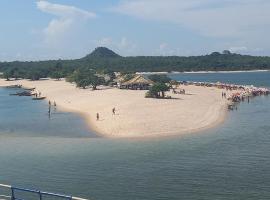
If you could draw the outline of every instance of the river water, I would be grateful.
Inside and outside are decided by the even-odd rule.
[[[109,200],[125,200],[140,199],[144,200],[171,199],[199,200],[236,199],[270,199],[270,97],[261,97],[253,98],[249,104],[245,102],[240,104],[237,111],[230,112],[227,120],[221,126],[199,133],[170,138],[140,140],[128,139],[103,139],[88,131],[86,125],[80,117],[70,113],[63,113],[56,110],[49,119],[47,113],[47,106],[45,102],[34,102],[29,98],[9,96],[10,90],[0,88],[0,182],[15,185],[75,195],[92,199]],[[270,72],[250,72],[246,73],[181,74],[174,74],[170,75],[173,79],[180,80],[207,81],[212,82],[219,81],[270,87]]]

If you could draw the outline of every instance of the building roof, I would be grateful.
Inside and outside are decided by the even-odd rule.
[[[147,78],[146,78],[142,75],[136,75],[135,77],[130,80],[123,83],[122,85],[129,85],[138,84],[142,84],[147,85],[147,84],[151,85],[149,84],[154,84],[154,82]]]

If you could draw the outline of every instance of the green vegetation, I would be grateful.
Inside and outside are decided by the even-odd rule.
[[[109,75],[111,79],[115,78],[113,72],[133,73],[136,72],[152,72],[163,71],[167,72],[176,71],[182,72],[183,71],[220,71],[239,70],[270,69],[270,57],[263,57],[235,54],[226,50],[221,53],[215,52],[209,55],[201,56],[182,57],[174,56],[149,56],[127,57],[122,57],[110,50],[104,47],[100,47],[95,49],[92,53],[80,59],[68,60],[52,60],[31,62],[33,61],[23,62],[16,61],[12,62],[0,62],[0,71],[4,73],[4,77],[8,79],[11,78],[28,78],[33,80],[37,80],[41,78],[48,77],[58,79],[64,77],[70,77],[77,70],[85,69],[92,70],[100,74],[104,73]]]
[[[83,58],[84,59],[99,58],[118,58],[122,57],[111,50],[105,47],[99,47],[97,48],[90,54]]]
[[[149,98],[165,98],[165,93],[167,90],[168,92],[170,88],[164,83],[155,83],[146,94],[146,97]]]
[[[68,77],[67,81],[74,82],[76,83],[77,87],[80,87],[84,89],[87,87],[91,86],[93,90],[96,90],[97,86],[105,83],[105,79],[103,77],[99,77],[99,76],[95,74],[95,71],[87,69],[80,69],[75,71]]]

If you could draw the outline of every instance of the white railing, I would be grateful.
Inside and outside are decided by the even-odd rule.
[[[42,200],[42,197],[45,196],[57,197],[62,199],[73,200],[89,200],[83,198],[71,196],[54,193],[46,192],[38,190],[28,189],[24,188],[14,187],[10,185],[2,184],[0,184],[0,188],[3,188],[10,189],[11,196],[5,195],[1,195],[0,193],[0,200],[4,199],[4,200],[8,199],[15,200],[21,199],[17,197],[16,198],[15,191],[20,191],[28,193],[37,194],[37,199]]]

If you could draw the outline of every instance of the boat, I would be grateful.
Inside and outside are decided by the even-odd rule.
[[[47,97],[33,97],[32,100],[43,100]]]
[[[28,91],[32,91],[36,89],[35,87],[31,88],[29,88],[23,87],[23,89]]]
[[[17,85],[11,85],[5,87],[7,88],[22,88],[22,85],[15,84]]]
[[[36,195],[36,199],[42,200],[43,198],[56,199],[76,200],[89,200],[83,198],[71,196],[72,195],[66,195],[49,192],[46,192],[34,189],[28,189],[19,187],[15,187],[10,185],[0,184],[0,192],[5,191],[8,193],[4,194],[0,194],[0,199],[3,200],[10,200],[8,199],[15,200],[19,200],[23,199],[20,196],[20,195],[25,194],[31,194],[31,198],[34,195]],[[27,200],[26,198],[25,200]]]
[[[21,96],[32,96],[31,92],[27,91],[22,91],[24,92],[19,92],[10,94],[10,95]]]

